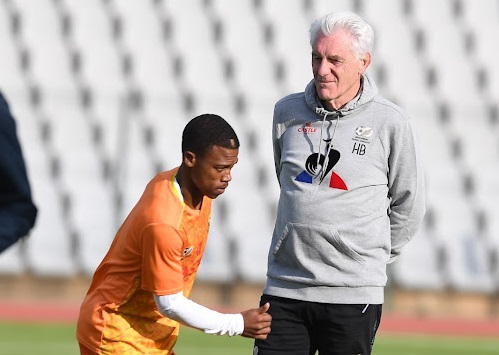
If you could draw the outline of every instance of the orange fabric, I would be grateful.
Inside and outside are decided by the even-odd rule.
[[[200,211],[191,209],[182,202],[173,184],[177,169],[159,174],[148,184],[142,196],[119,230],[108,252],[94,274],[91,285],[81,306],[77,329],[77,337],[80,343],[99,354],[171,354],[179,332],[179,323],[161,315],[157,310],[153,294],[162,295],[172,294],[182,291],[188,298],[204,251],[208,233],[212,200],[205,197]]]
[[[80,355],[96,355],[98,354],[94,352],[89,349],[83,345],[84,344],[79,343]]]

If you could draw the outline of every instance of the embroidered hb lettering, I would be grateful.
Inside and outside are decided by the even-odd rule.
[[[353,146],[352,154],[353,153],[355,153],[359,155],[365,155],[366,148],[365,144],[355,142]]]

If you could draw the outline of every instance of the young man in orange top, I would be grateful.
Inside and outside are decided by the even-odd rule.
[[[158,174],[148,184],[142,196],[130,213],[119,230],[108,252],[94,274],[91,285],[81,306],[77,327],[77,337],[82,354],[174,354],[173,349],[179,333],[179,324],[183,324],[211,334],[240,335],[257,339],[265,339],[270,331],[271,316],[267,312],[269,304],[237,314],[223,314],[207,308],[188,299],[204,251],[208,233],[212,200],[223,193],[231,179],[231,170],[238,160],[239,144],[238,137],[230,125],[221,116],[206,114],[192,119],[184,129],[182,137],[182,162],[179,167]]]

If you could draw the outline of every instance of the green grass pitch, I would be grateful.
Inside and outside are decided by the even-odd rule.
[[[62,324],[32,324],[13,322],[0,322],[0,355],[79,355],[79,350],[75,338],[75,326]],[[497,338],[478,338],[408,335],[398,335],[378,334],[372,355],[486,355],[499,354],[499,333]],[[175,349],[177,355],[248,355],[252,353],[252,340],[245,338],[207,335],[199,331],[185,327],[181,329],[180,337]]]

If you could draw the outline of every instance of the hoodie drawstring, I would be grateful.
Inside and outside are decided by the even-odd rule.
[[[325,110],[321,126],[320,136],[319,149],[317,159],[317,163],[316,161],[317,166],[319,166],[320,156],[322,145],[322,144],[323,138],[322,140],[323,135],[323,131],[326,119],[326,118],[328,115],[329,114],[333,114]],[[318,110],[319,109],[316,109],[316,113]],[[322,171],[322,168],[321,169]]]
[[[323,181],[324,175],[326,171],[324,168],[328,165],[329,154],[331,150],[333,145],[332,143],[335,133],[337,127],[339,122],[339,118],[343,115],[340,111],[331,112],[319,107],[316,108],[316,113],[324,116],[322,121],[320,135],[319,150],[317,158],[317,166],[319,166],[320,159],[322,146],[323,136],[324,125],[328,115],[335,116],[332,118],[336,118],[336,120],[331,137],[329,141],[329,145],[326,153],[324,159],[323,163],[320,170],[320,181]]]

